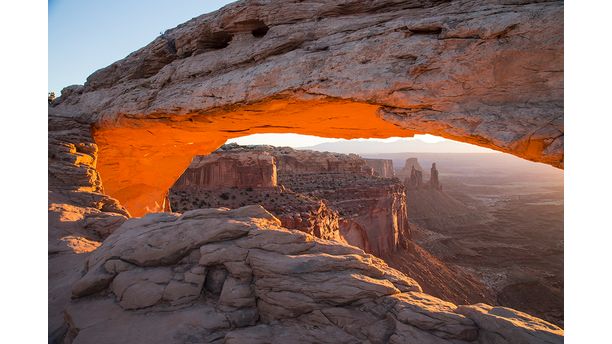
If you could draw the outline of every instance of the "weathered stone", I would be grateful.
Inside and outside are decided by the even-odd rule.
[[[196,299],[200,296],[202,289],[202,283],[198,284],[189,283],[185,283],[180,281],[172,280],[165,288],[162,295],[163,299],[173,304],[177,304],[190,302]]]
[[[479,328],[479,341],[483,343],[503,344],[510,343],[563,343],[563,330],[556,326],[543,320],[519,311],[504,307],[495,307],[484,304],[458,306],[456,310],[457,313],[461,314],[474,321]]]
[[[175,328],[167,330],[174,334],[174,342],[223,340],[227,342],[245,341],[248,335],[248,342],[387,343],[413,342],[426,343],[484,343],[490,338],[535,338],[527,343],[538,342],[533,333],[554,340],[562,338],[562,330],[518,312],[489,309],[487,314],[476,312],[490,306],[483,305],[459,307],[422,293],[418,284],[400,272],[389,268],[382,260],[346,244],[320,239],[298,231],[291,231],[278,226],[278,220],[258,206],[244,209],[192,212],[189,218],[193,226],[203,231],[229,223],[245,229],[248,235],[225,239],[221,242],[202,243],[192,249],[202,253],[201,258],[217,256],[213,259],[200,261],[201,265],[160,258],[149,266],[135,267],[121,264],[142,242],[141,236],[149,234],[177,241],[182,234],[177,216],[155,216],[163,222],[152,221],[148,217],[131,220],[105,240],[89,258],[88,272],[77,284],[102,292],[94,296],[79,292],[67,311],[69,337],[78,342],[108,342],[119,343],[131,340],[132,334],[123,331],[143,332],[142,338],[151,338],[149,332],[158,332],[150,326],[163,326],[162,322],[176,324]],[[118,255],[108,254],[118,243],[124,244]],[[132,326],[128,330],[123,322],[116,319],[130,320]],[[99,314],[88,313],[94,303]],[[211,316],[210,321],[201,320],[201,316]],[[146,307],[146,313],[132,311]],[[300,243],[308,243],[307,249],[300,248]],[[116,300],[108,294],[107,289],[116,295]],[[112,334],[99,334],[102,329]],[[186,314],[196,317],[189,321]],[[283,249],[283,244],[293,248]],[[165,251],[172,256],[174,251]]]
[[[125,271],[120,273],[114,278],[111,287],[113,292],[122,308],[127,309],[136,309],[148,307],[157,303],[161,300],[166,286],[172,278],[173,274],[170,268],[140,269],[142,268]]]
[[[251,285],[250,281],[243,282],[231,276],[230,276],[225,279],[218,303],[222,306],[233,308],[241,308],[256,307],[256,300]]]
[[[304,281],[303,274],[279,275],[260,266],[253,284],[256,296],[263,299],[257,310],[269,312],[254,326],[231,330],[232,324],[246,324],[199,302],[179,311],[159,312],[157,303],[148,307],[148,314],[124,310],[104,294],[87,296],[105,290],[115,276],[104,268],[106,261],[118,258],[147,269],[197,262],[200,258],[190,256],[212,241],[233,240],[259,229],[275,231],[280,221],[263,211],[256,217],[252,207],[227,215],[225,210],[198,211],[178,219],[176,215],[159,215],[119,224],[130,215],[112,196],[137,216],[164,208],[165,193],[194,155],[210,152],[232,137],[287,128],[297,133],[349,138],[407,136],[416,133],[429,133],[497,149],[533,160],[563,167],[563,2],[501,4],[493,2],[401,2],[381,0],[369,2],[236,2],[213,14],[201,16],[165,33],[148,46],[93,74],[84,86],[67,87],[49,108],[49,196],[55,205],[49,207],[50,270],[55,272],[66,257],[77,258],[64,273],[50,274],[50,284],[66,285],[82,272],[73,267],[87,259],[86,273],[72,288],[75,298],[65,313],[70,329],[67,339],[83,343],[220,341],[235,342],[304,342],[363,343],[322,316],[320,309],[329,308],[328,289],[318,286],[331,279],[336,285],[363,287],[366,291],[335,289],[329,295],[343,294],[355,303],[336,305],[343,308],[363,306],[365,311],[381,315],[378,308],[366,308],[387,292],[410,291],[409,278],[380,266],[381,261],[371,260],[384,273],[379,279],[364,275],[362,270],[333,270],[314,273]],[[457,310],[476,322],[481,342],[495,342],[511,335],[526,342],[562,341],[562,332],[532,319],[475,306],[478,311],[460,306]],[[453,342],[399,320],[389,341]],[[145,298],[130,287],[123,290],[138,308],[156,300],[160,284],[144,280]],[[330,255],[355,249],[314,239],[315,246],[307,250],[308,254],[325,247]],[[58,301],[51,313],[61,316],[66,298],[49,297]],[[280,318],[273,324],[263,324],[266,318],[296,313],[297,319]],[[271,288],[273,280],[287,286],[288,292],[275,292]],[[298,241],[291,252],[275,254],[302,255]],[[182,221],[206,228],[206,236]],[[281,253],[281,241],[268,246]],[[240,223],[249,230],[232,231]]]
[[[228,272],[223,267],[217,266],[212,266],[208,272],[205,281],[205,289],[209,292],[213,294],[219,295],[222,291],[225,281],[228,276]]]
[[[173,186],[173,189],[182,190],[197,186],[209,189],[230,188],[234,187],[245,188],[269,188],[277,185],[276,172],[276,165],[273,157],[268,154],[256,154],[248,153],[232,154],[233,153],[223,154],[215,153],[205,156],[195,156],[189,167],[179,178]]]
[[[457,339],[469,341],[477,340],[478,334],[478,330],[473,321],[465,317],[455,313],[457,307],[453,304],[419,292],[409,292],[394,296],[390,296],[402,301],[396,303],[392,311],[400,322],[413,326],[426,331],[435,332],[438,337],[450,339]]]
[[[80,119],[84,126],[94,123],[99,155],[97,168],[106,179],[103,188],[136,215],[161,209],[165,193],[194,154],[213,151],[228,138],[262,132],[277,132],[282,127],[297,133],[347,138],[405,136],[417,133],[428,133],[488,147],[557,166],[563,166],[563,3],[559,1],[507,4],[495,2],[434,1],[397,3],[391,0],[378,0],[362,4],[355,2],[303,2],[294,1],[260,3],[236,2],[214,13],[201,16],[168,31],[143,48],[90,76],[85,86],[69,88],[48,108],[52,118]],[[78,182],[88,186],[100,177],[90,168],[70,169],[58,174],[54,163],[49,169],[56,185]],[[263,23],[265,35],[256,37],[244,23]],[[165,166],[151,174],[147,166],[158,166],[163,160]]]
[[[364,159],[367,165],[372,168],[375,175],[385,178],[391,178],[395,176],[393,164],[393,160],[387,159]]]

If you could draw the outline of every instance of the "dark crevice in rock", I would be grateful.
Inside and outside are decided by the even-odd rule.
[[[433,26],[429,27],[430,26],[423,26],[425,27],[410,28],[408,29],[411,34],[414,35],[438,35],[442,32],[442,28],[437,26]]]
[[[269,27],[264,24],[263,25],[259,27],[252,30],[251,29],[251,34],[255,37],[260,38],[265,36],[269,30]]]
[[[193,51],[191,55],[197,55],[209,51],[222,49],[228,46],[232,39],[233,39],[233,35],[227,32],[223,31],[219,31],[217,32],[210,32],[203,35],[197,43],[197,47],[195,51]]]

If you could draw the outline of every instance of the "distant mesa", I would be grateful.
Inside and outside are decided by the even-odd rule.
[[[191,164],[169,191],[169,198],[172,210],[180,212],[205,207],[227,207],[233,209],[252,204],[259,204],[279,218],[283,226],[303,231],[321,238],[339,240],[361,248],[377,256],[388,254],[404,246],[409,236],[405,188],[399,179],[392,178],[394,174],[392,161],[384,159],[364,159],[356,155],[293,149],[288,147],[278,147],[262,145],[252,146],[242,146],[228,143],[210,155],[194,157]]]
[[[428,185],[430,189],[439,190],[443,189],[439,181],[439,175],[438,171],[436,167],[436,163],[433,163],[431,169],[429,185]]]
[[[419,171],[423,171],[423,169],[420,165],[417,158],[408,158],[405,162],[404,167],[400,169],[397,173],[397,177],[401,179],[402,180],[404,180],[412,175],[412,170],[413,168]]]
[[[392,178],[395,176],[393,162],[391,159],[378,159],[364,158],[365,163],[370,167],[371,167],[375,175],[385,178]]]
[[[218,151],[204,156],[196,156],[189,167],[177,181],[174,185],[174,188],[187,188],[194,186],[211,189],[236,187],[243,188],[251,187],[260,188],[273,187],[277,186],[276,164],[273,156],[266,152],[244,152]]]
[[[423,169],[419,163],[417,158],[407,158],[404,167],[396,175],[403,180],[405,185],[409,189],[415,190],[419,189],[442,190],[442,186],[439,180],[439,171],[437,170],[436,163],[433,163],[430,172],[430,180],[426,184],[423,180]]]

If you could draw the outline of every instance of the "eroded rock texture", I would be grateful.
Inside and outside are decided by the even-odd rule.
[[[259,208],[196,211],[186,214],[158,214],[126,221],[130,214],[137,216],[163,209],[164,196],[195,155],[211,153],[229,138],[261,132],[289,132],[346,138],[405,136],[423,132],[477,144],[557,166],[563,166],[563,2],[384,1],[240,1],[167,31],[146,47],[91,75],[85,85],[65,88],[49,109],[49,340],[101,343],[144,342],[349,342],[513,342],[561,342],[562,330],[516,311],[484,306],[458,307],[422,293],[413,280],[358,249],[278,227],[278,221]]]
[[[260,153],[242,152],[239,154],[213,152],[209,155],[203,156],[196,156],[188,168],[181,176],[173,186],[174,189],[187,189],[193,186],[197,186],[208,189],[231,188],[271,188],[277,185],[276,164],[272,155],[265,153]]]
[[[69,118],[49,117],[48,175],[49,191],[48,202],[48,264],[49,286],[48,292],[49,308],[49,338],[61,338],[65,330],[63,315],[64,308],[70,299],[70,295],[66,292],[80,276],[84,261],[90,252],[96,249],[102,241],[129,217],[129,213],[115,200],[104,194],[99,174],[96,169],[97,155],[97,145],[92,141],[90,125]]]
[[[212,152],[228,138],[259,132],[292,132],[345,138],[403,136],[419,133],[428,133],[492,148],[556,166],[563,166],[563,2],[557,1],[532,3],[520,1],[396,1],[392,0],[360,1],[239,1],[212,13],[200,16],[164,33],[147,46],[91,75],[84,86],[65,88],[50,110],[52,115],[77,117],[94,125],[96,141],[100,147],[99,169],[104,179],[107,193],[118,199],[134,214],[143,214],[160,202],[165,192],[188,165],[192,155]],[[156,177],[147,172],[151,166],[163,166]]]
[[[241,146],[228,143],[213,153],[216,158],[195,157],[191,165],[179,179],[181,183],[170,190],[170,199],[173,211],[181,212],[208,207],[226,207],[233,209],[252,204],[261,205],[279,219],[283,227],[302,231],[319,238],[336,240],[350,244],[382,258],[391,265],[419,282],[427,293],[457,303],[494,302],[494,298],[485,285],[472,275],[456,267],[448,266],[431,255],[412,241],[408,224],[407,205],[416,202],[406,196],[406,191],[399,180],[380,177],[369,162],[356,155],[292,149],[288,147],[258,146]],[[241,155],[253,158],[255,154],[272,155],[278,166],[278,187],[270,188],[237,187],[212,187],[200,178],[199,169],[210,169],[202,165],[202,161],[208,161],[214,166],[219,157],[227,156],[236,159]],[[241,172],[250,175],[259,169],[255,168],[251,171],[246,170]],[[378,167],[389,166],[386,159]],[[236,171],[227,171],[227,175],[234,175]]]
[[[513,310],[485,305],[459,306],[422,293],[419,285],[413,280],[359,249],[332,241],[322,240],[301,232],[282,228],[279,221],[259,206],[249,206],[233,210],[207,209],[190,211],[183,214],[152,214],[139,219],[130,219],[116,230],[87,258],[86,273],[72,287],[73,300],[65,312],[70,328],[68,340],[80,343],[118,343],[133,342],[162,343],[205,342],[226,343],[407,343],[562,343],[562,330],[543,321]]]
[[[373,169],[375,175],[386,178],[390,178],[394,177],[394,172],[393,161],[389,159],[364,159],[367,165]]]
[[[345,154],[293,149],[289,147],[257,146],[241,146],[229,143],[208,156],[196,156],[189,167],[170,190],[172,209],[179,212],[205,207],[226,207],[233,208],[253,204],[260,204],[280,218],[284,227],[298,229],[321,238],[341,240],[378,256],[389,254],[406,245],[409,235],[405,189],[398,179],[380,177],[380,172],[386,173],[390,160],[379,160],[373,159],[369,162],[355,154]],[[234,181],[236,175],[257,176],[256,180],[273,180],[267,188],[255,183],[247,184],[238,181],[231,183],[210,183],[210,170]],[[259,165],[235,164],[236,161],[269,161],[274,166],[263,171]],[[222,173],[218,173],[219,162],[229,161]],[[371,165],[374,160],[376,168],[381,168],[378,173]]]

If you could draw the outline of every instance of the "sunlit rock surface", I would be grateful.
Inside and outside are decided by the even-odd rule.
[[[176,189],[188,189],[192,186],[197,186],[208,189],[231,188],[270,188],[277,185],[276,168],[276,164],[272,155],[265,153],[260,153],[242,152],[238,154],[214,152],[208,155],[194,157],[189,167],[181,176],[173,186]]]
[[[357,248],[334,241],[325,241],[301,232],[284,230],[277,219],[259,207],[245,207],[233,211],[216,209],[196,210],[182,215],[163,213],[125,221],[129,215],[117,202],[98,192],[105,190],[91,178],[88,183],[50,185],[49,228],[49,334],[50,340],[85,343],[172,342],[206,341],[251,342],[376,342],[486,342],[492,338],[503,342],[509,333],[535,343],[562,342],[562,330],[538,319],[513,315],[514,310],[498,313],[484,311],[462,315],[454,305],[420,293],[421,288],[410,278]],[[49,164],[57,164],[56,160],[74,161],[80,154],[75,150],[68,150],[62,155],[50,155]],[[415,298],[433,300],[433,309],[444,309],[441,314],[420,304]],[[75,163],[65,165],[67,173],[85,170]],[[49,131],[55,139],[67,137],[63,129]],[[63,128],[79,127],[77,121],[62,122]],[[63,252],[55,248],[57,242],[65,242]],[[87,169],[95,171],[94,158]],[[417,316],[405,311],[416,308]]]
[[[233,210],[213,209],[194,210],[183,214],[152,214],[140,219],[129,220],[116,230],[86,260],[86,273],[72,286],[73,299],[65,312],[69,325],[68,340],[80,343],[125,343],[129,342],[168,343],[200,342],[259,343],[407,343],[503,343],[561,343],[563,331],[553,325],[513,310],[481,304],[473,306],[457,306],[423,293],[415,281],[386,265],[383,261],[356,248],[332,241],[322,240],[301,232],[282,228],[279,221],[259,206],[249,206]]]
[[[375,175],[386,178],[390,178],[394,177],[394,172],[393,161],[390,159],[375,159],[369,158],[364,160],[368,166],[372,168]]]
[[[239,1],[212,13],[199,16],[161,35],[148,45],[117,62],[92,74],[84,86],[67,87],[49,109],[52,115],[73,117],[94,126],[94,135],[100,151],[98,167],[109,195],[118,199],[135,215],[159,209],[165,192],[188,165],[192,155],[210,153],[229,138],[263,132],[290,132],[344,138],[405,136],[417,133],[428,133],[492,148],[556,166],[563,166],[563,2],[439,1],[296,1]]]
[[[219,210],[196,212],[193,219],[166,214],[125,221],[130,215],[139,216],[163,209],[164,196],[195,155],[211,153],[229,138],[264,132],[287,132],[345,138],[403,136],[428,133],[509,152],[528,159],[563,167],[563,2],[538,3],[393,1],[240,1],[167,31],[153,42],[120,61],[91,75],[84,86],[68,86],[49,108],[49,340],[101,343],[144,342],[336,342],[491,342],[513,342],[509,335],[529,343],[561,342],[562,330],[518,313],[478,306],[470,311],[433,299],[433,311],[415,300],[420,290],[411,279],[355,248],[279,228],[277,221],[258,211],[223,216]],[[203,253],[219,249],[212,244],[228,245],[218,261],[202,261]],[[133,237],[132,231],[144,233],[140,238]],[[417,316],[407,311],[415,307]]]
[[[380,176],[366,160],[356,155],[293,149],[289,147],[278,147],[262,145],[248,146],[229,144],[207,156],[196,156],[190,165],[170,190],[172,209],[179,212],[206,207],[226,207],[233,208],[253,204],[260,204],[280,218],[283,225],[288,228],[301,230],[324,239],[335,239],[347,242],[377,256],[389,254],[404,246],[409,236],[405,189],[399,180]],[[256,180],[273,180],[266,188],[256,183],[210,183],[211,171],[233,180],[235,176],[257,176]],[[268,160],[273,167],[262,170],[258,164],[234,163],[238,161],[257,161]],[[388,170],[390,160],[380,160],[383,171]],[[231,161],[220,174],[219,162]]]
[[[179,212],[208,207],[226,207],[233,209],[247,205],[260,204],[280,220],[283,227],[302,231],[322,239],[331,239],[348,243],[383,259],[397,269],[412,277],[424,286],[425,291],[435,296],[458,303],[495,302],[486,286],[476,278],[462,270],[446,265],[425,251],[412,241],[408,223],[407,204],[416,202],[408,197],[404,188],[399,180],[379,177],[367,160],[356,155],[313,151],[261,145],[243,146],[228,143],[213,153],[216,158],[207,160],[203,157],[195,157],[190,166],[180,178],[180,186],[175,185],[169,192],[173,211]],[[208,161],[214,165],[218,158],[226,155],[235,158],[241,154],[252,158],[255,153],[265,156],[272,155],[278,167],[278,187],[271,188],[235,187],[220,187],[213,189],[193,172],[203,167],[201,161]],[[245,174],[253,174],[254,171],[241,171]],[[387,160],[380,160],[388,167]],[[236,171],[228,171],[230,176]]]
[[[48,197],[48,267],[49,287],[48,291],[49,309],[49,338],[61,338],[65,330],[63,311],[71,296],[67,291],[81,275],[84,261],[90,252],[96,249],[102,240],[115,230],[129,217],[129,213],[115,200],[104,194],[99,175],[96,169],[97,155],[97,147],[91,137],[91,129],[88,125],[69,119],[50,117],[49,121],[48,172],[49,191]]]

